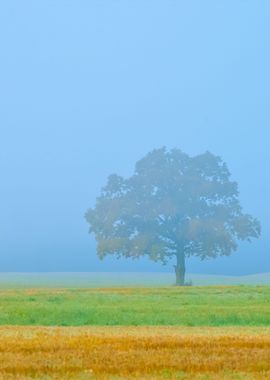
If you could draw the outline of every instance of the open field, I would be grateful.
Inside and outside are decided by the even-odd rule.
[[[0,289],[0,380],[28,380],[32,379],[51,380],[158,380],[162,379],[207,380],[265,380],[270,378],[270,286],[193,286],[191,287],[160,287],[92,288],[88,289],[68,288],[48,288]]]
[[[129,286],[134,287],[146,287],[170,286],[174,284],[175,280],[174,273],[124,272],[75,272],[65,273],[61,272],[39,273],[6,273],[0,272],[0,288],[29,288],[38,287],[67,288],[87,288],[91,287],[95,288],[106,287],[125,287]],[[270,285],[270,273],[263,273],[244,276],[231,276],[211,275],[189,274],[186,277],[187,281],[192,281],[192,284],[197,286],[206,285]]]
[[[0,327],[0,380],[19,379],[57,379],[61,380],[70,379],[88,380],[93,379],[141,379],[175,379],[202,380],[213,379],[217,380],[234,379],[270,379],[270,328],[223,328],[145,327],[88,327],[84,328],[20,327]]]
[[[0,291],[0,325],[29,325],[58,326],[111,325],[120,325],[124,326],[137,325],[146,326],[151,325],[214,326],[270,326],[270,286],[237,286],[233,287],[221,286],[215,287],[175,287],[153,288],[114,288],[92,289],[25,289],[19,290],[13,289]]]

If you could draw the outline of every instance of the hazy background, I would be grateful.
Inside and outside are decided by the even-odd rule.
[[[163,146],[178,147],[190,154],[198,154],[208,150],[221,156],[228,164],[234,179],[238,180],[242,203],[246,211],[259,218],[263,228],[261,239],[251,244],[242,244],[238,252],[229,258],[201,262],[195,259],[189,260],[187,270],[191,272],[226,274],[243,274],[270,271],[269,236],[270,153],[269,149],[270,131],[270,48],[269,1],[215,1],[100,0],[14,1],[0,1],[0,267],[0,271],[150,271],[171,270],[171,265],[164,267],[145,260],[134,261],[108,259],[101,263],[96,257],[94,239],[88,235],[84,214],[87,208],[94,205],[95,199],[110,173],[116,172],[124,176],[130,175],[136,161],[153,148]]]

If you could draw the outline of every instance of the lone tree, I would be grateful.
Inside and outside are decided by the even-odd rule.
[[[249,240],[260,237],[260,224],[258,220],[243,212],[239,202],[237,183],[230,180],[230,173],[226,165],[221,158],[208,152],[197,156],[191,157],[178,149],[169,150],[162,148],[152,151],[139,161],[136,165],[134,174],[129,178],[125,179],[115,174],[111,175],[96,202],[95,208],[87,210],[86,219],[90,225],[90,233],[94,233],[97,241],[97,252],[100,259],[109,254],[114,254],[118,257],[138,258],[143,255],[147,255],[154,261],[160,261],[165,265],[172,256],[176,258],[175,272],[176,276],[176,285],[185,285],[185,257],[196,256],[203,259],[232,254],[237,248],[237,241],[242,240]]]

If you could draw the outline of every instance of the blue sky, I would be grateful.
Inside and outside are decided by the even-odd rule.
[[[270,271],[269,203],[270,185],[269,163],[270,119],[270,49],[269,1],[173,1],[141,0],[15,1],[0,1],[0,271],[140,271],[171,270],[171,265],[165,268],[145,260],[135,262],[109,259],[101,262],[96,258],[94,238],[88,235],[84,215],[87,208],[92,206],[108,175],[115,172],[125,176],[132,174],[134,163],[150,150],[161,146],[178,147],[192,155],[208,150],[221,156],[228,164],[234,179],[238,181],[242,203],[245,209],[259,218],[263,228],[262,238],[251,245],[243,243],[232,257],[203,262],[193,259],[188,262],[188,272],[240,274]]]

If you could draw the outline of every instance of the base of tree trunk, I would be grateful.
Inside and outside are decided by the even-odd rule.
[[[174,268],[175,266],[176,281],[175,285],[178,286],[184,286],[185,284],[185,268],[181,267],[183,266],[175,265]]]

